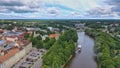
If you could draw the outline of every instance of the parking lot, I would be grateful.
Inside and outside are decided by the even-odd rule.
[[[42,64],[42,58],[41,58],[45,52],[45,50],[44,49],[40,49],[32,48],[32,50],[26,55],[15,64],[12,68],[40,68]]]

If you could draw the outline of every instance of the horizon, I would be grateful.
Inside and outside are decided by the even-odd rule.
[[[37,19],[0,19],[1,20],[120,20],[120,19],[108,19],[110,18],[106,19],[105,18],[101,19],[97,18],[97,19],[92,18],[88,19],[90,18],[82,19],[39,19],[35,18]]]

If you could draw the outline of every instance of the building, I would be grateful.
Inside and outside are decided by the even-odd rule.
[[[44,40],[49,36],[47,35],[43,35],[42,38],[42,40]]]
[[[16,64],[17,59],[17,55],[16,58],[14,55],[19,52],[19,49],[18,48],[15,48],[11,49],[8,53],[3,56],[0,56],[0,68],[10,68],[15,62]]]
[[[31,30],[34,31],[40,31],[42,29],[38,28],[26,28],[26,30],[31,31]]]
[[[16,63],[24,56],[32,49],[32,43],[26,43],[23,45],[23,49],[13,46],[13,48],[12,48],[7,52],[8,53],[2,56],[0,56],[0,68],[10,68],[11,67]]]
[[[75,27],[78,28],[84,28],[85,24],[81,24],[83,23],[79,24],[75,24]]]
[[[59,32],[61,30],[59,28],[47,27],[47,29],[48,29],[52,32]]]
[[[16,63],[23,57],[27,54],[29,53],[32,48],[32,43],[27,40],[24,39],[24,37],[27,32],[19,30],[18,31],[18,27],[15,27],[13,31],[5,30],[1,32],[0,37],[0,68],[10,68]],[[39,30],[37,27],[35,30]]]
[[[26,43],[28,44],[23,46],[25,46],[24,50],[25,48],[25,53],[27,54],[32,48],[32,43]]]
[[[6,40],[15,42],[16,41],[18,40],[18,37],[14,36],[8,36],[7,35]]]
[[[6,40],[0,40],[0,48],[4,47],[5,44],[6,46]]]
[[[47,36],[50,38],[55,38],[56,40],[59,39],[59,34],[51,34]]]
[[[47,30],[48,28],[51,32],[53,29],[53,27],[47,27]]]

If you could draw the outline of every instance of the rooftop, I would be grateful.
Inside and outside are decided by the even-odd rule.
[[[11,49],[8,53],[3,56],[0,57],[0,63],[1,63],[7,60],[11,57],[18,52],[19,52],[19,49],[18,48],[14,48],[12,49]]]
[[[55,38],[59,36],[58,34],[51,34],[50,33],[49,38]]]
[[[0,46],[3,46],[4,43],[6,43],[6,40],[0,40]]]
[[[18,36],[24,33],[25,32],[15,32],[9,31],[5,31],[4,34],[6,36]]]

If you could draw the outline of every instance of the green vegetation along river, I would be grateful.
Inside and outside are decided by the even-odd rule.
[[[80,44],[82,47],[81,53],[76,53],[73,57],[66,65],[64,68],[97,68],[97,64],[95,60],[94,61],[94,56],[95,54],[93,48],[94,50],[94,40],[88,36],[84,34],[86,33],[82,32],[78,32],[78,46]]]

